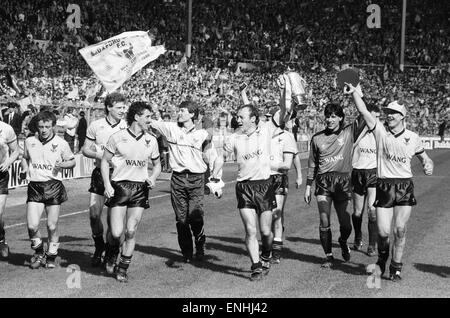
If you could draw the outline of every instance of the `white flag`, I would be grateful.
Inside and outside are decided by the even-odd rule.
[[[143,31],[134,31],[130,32],[125,32],[116,36],[96,44],[80,49],[80,53],[100,80],[108,92],[112,92],[118,88],[134,74],[150,62],[156,59],[162,54],[166,52],[164,46],[151,46],[151,40],[147,32]]]

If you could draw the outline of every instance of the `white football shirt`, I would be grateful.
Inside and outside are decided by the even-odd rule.
[[[179,127],[177,123],[171,122],[161,122],[153,121],[151,126],[159,131],[163,135],[166,137],[169,147],[169,164],[173,171],[180,172],[184,170],[188,170],[193,173],[203,173],[206,171],[207,167],[203,159],[202,144],[208,137],[208,132],[203,129],[198,129],[194,126],[188,130],[182,127]]]
[[[67,142],[59,136],[55,135],[49,141],[42,142],[37,138],[35,136],[29,137],[25,140],[24,147],[24,153],[23,157],[28,160],[28,164],[29,168],[28,173],[28,180],[35,182],[43,182],[51,180],[62,180],[62,170],[56,172],[54,168],[56,163],[73,159],[74,156]]]
[[[96,151],[103,154],[104,149],[109,139],[112,135],[118,131],[123,130],[127,128],[126,121],[122,120],[114,124],[108,121],[107,117],[106,117],[93,121],[89,126],[86,133],[86,138],[94,142],[96,147]],[[96,158],[95,163],[95,167],[100,167],[101,160],[97,159]]]
[[[411,160],[413,156],[424,152],[424,148],[418,135],[410,130],[406,129],[394,135],[391,131],[385,129],[381,122],[378,121],[373,130],[377,146],[377,174],[379,178],[412,178],[411,164]]]
[[[145,182],[148,176],[148,159],[155,160],[159,158],[159,150],[156,138],[153,136],[145,132],[138,136],[128,129],[117,132],[110,137],[105,148],[108,151],[114,155],[112,159],[113,171],[111,178],[112,181],[124,181]]]

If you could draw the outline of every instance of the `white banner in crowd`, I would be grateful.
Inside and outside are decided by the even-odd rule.
[[[146,65],[166,52],[164,46],[151,46],[151,40],[147,32],[143,31],[134,31],[130,32],[125,32],[116,36],[101,42],[84,48],[79,50],[80,53],[103,84],[105,88],[108,92],[112,92],[118,88],[135,73]]]

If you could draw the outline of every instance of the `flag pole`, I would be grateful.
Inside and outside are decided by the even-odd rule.
[[[404,69],[404,61],[405,41],[406,21],[406,12],[407,0],[403,0],[402,20],[401,37],[401,41],[400,60],[400,69],[403,73]]]
[[[185,54],[187,58],[190,58],[191,56],[192,40],[192,0],[186,0],[187,2],[187,41]]]

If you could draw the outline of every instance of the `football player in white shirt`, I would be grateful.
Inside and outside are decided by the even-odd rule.
[[[116,279],[121,282],[128,282],[127,272],[135,246],[135,237],[138,226],[141,220],[143,211],[149,207],[148,194],[149,188],[153,188],[156,183],[156,179],[161,171],[158,146],[156,138],[147,132],[150,123],[152,111],[150,105],[143,102],[135,102],[130,105],[127,116],[128,129],[117,132],[110,137],[106,146],[101,163],[102,175],[105,187],[105,195],[108,200],[105,204],[111,209],[110,216],[110,230],[111,236],[107,236],[112,250],[111,255],[105,255],[107,273],[116,273]],[[120,246],[120,239],[123,233],[125,237],[122,247],[122,251],[118,265],[114,266],[118,255]],[[151,160],[153,167],[151,175],[148,175],[148,160]],[[111,163],[115,168],[110,179],[109,175]]]
[[[294,160],[294,158],[298,153],[297,145],[293,134],[286,130],[279,127],[272,136],[271,143],[271,153],[270,157],[271,167],[271,175],[274,187],[277,206],[273,211],[273,216],[272,231],[274,236],[271,263],[276,264],[280,263],[283,244],[284,220],[284,211],[285,203],[287,198],[289,181],[288,178],[288,172]],[[271,121],[278,108],[273,108],[266,116],[267,120]],[[295,165],[297,171],[297,175],[296,183],[301,182],[301,166]]]
[[[224,150],[228,152],[234,152],[238,166],[238,174],[236,188],[237,205],[246,231],[245,243],[252,263],[250,280],[259,280],[269,272],[273,240],[272,226],[273,210],[277,205],[275,195],[274,186],[270,174],[271,139],[275,131],[284,121],[285,115],[290,116],[290,104],[286,105],[286,98],[285,79],[280,78],[279,85],[282,90],[282,97],[280,101],[280,112],[276,113],[273,120],[259,123],[259,113],[257,108],[250,104],[246,104],[238,110],[237,121],[240,129],[227,138],[224,144]],[[259,245],[257,237],[258,223],[262,244],[262,253],[259,255]],[[249,101],[244,98],[244,104]],[[246,96],[243,89],[242,95]]]
[[[21,162],[22,170],[22,177],[27,173],[29,182],[27,196],[27,222],[28,232],[31,242],[31,247],[35,252],[31,260],[30,268],[37,269],[42,266],[49,268],[54,268],[59,246],[59,238],[57,226],[61,204],[67,200],[67,194],[64,186],[62,182],[62,169],[69,169],[75,167],[75,158],[67,142],[59,136],[55,135],[54,128],[56,124],[56,117],[54,113],[47,111],[42,111],[37,116],[38,137],[34,136],[30,137],[25,140],[23,157]],[[48,248],[44,256],[44,248],[39,229],[39,224],[45,208],[47,215]]]
[[[358,139],[356,140],[353,148],[352,173],[352,189],[353,209],[352,220],[355,236],[353,250],[360,250],[363,246],[361,229],[362,223],[362,217],[367,208],[368,220],[368,229],[369,243],[367,249],[367,255],[372,256],[376,254],[376,244],[378,233],[376,222],[376,211],[373,205],[375,200],[376,190],[377,173],[376,169],[377,165],[376,146],[374,134],[365,127]],[[367,108],[374,118],[378,119],[380,115],[380,110],[378,106],[370,104]]]
[[[392,281],[401,281],[402,258],[406,237],[406,226],[412,210],[412,206],[417,204],[414,194],[414,187],[412,179],[411,161],[414,154],[421,160],[425,175],[431,175],[433,171],[433,162],[426,153],[417,134],[405,128],[406,107],[395,101],[389,104],[384,110],[387,116],[387,131],[383,126],[367,109],[365,104],[361,97],[360,87],[355,88],[352,84],[346,84],[345,93],[352,94],[357,108],[364,118],[369,129],[373,131],[377,147],[377,173],[378,177],[375,203],[379,235],[378,242],[378,259],[377,263],[383,276],[386,268],[386,263],[389,257],[389,237],[393,220],[394,234],[393,254],[389,268],[389,276]]]
[[[105,190],[100,169],[100,163],[103,156],[104,148],[110,137],[116,132],[127,128],[127,125],[123,118],[126,112],[126,97],[119,93],[111,93],[105,97],[105,117],[94,121],[89,126],[86,133],[86,140],[82,150],[83,155],[89,158],[95,159],[95,167],[92,173],[90,186],[89,190],[90,194],[89,211],[90,224],[93,238],[95,245],[95,250],[91,262],[92,267],[97,267],[101,264],[103,252],[109,253],[109,244],[104,242],[103,233],[104,231],[101,217],[105,200],[104,195]],[[107,237],[110,232],[107,229]],[[108,210],[108,219],[109,217],[109,208]]]
[[[9,192],[8,190],[9,180],[9,168],[14,161],[19,157],[19,150],[17,142],[17,138],[13,128],[8,124],[0,121],[0,257],[6,259],[9,255],[9,247],[5,239],[5,233],[3,217],[5,209],[7,196]]]

